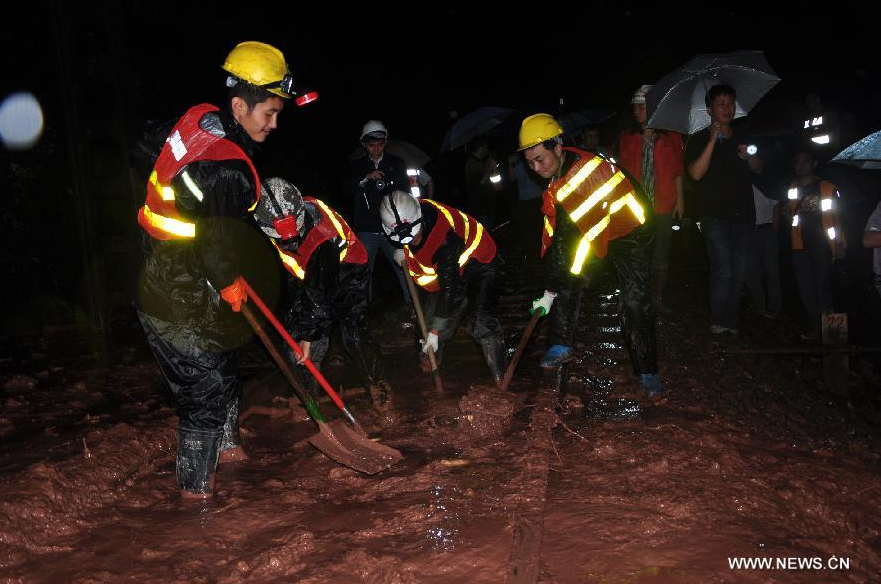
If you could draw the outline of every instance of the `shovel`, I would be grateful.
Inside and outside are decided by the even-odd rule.
[[[502,381],[500,385],[500,390],[505,391],[510,383],[517,365],[528,341],[531,335],[543,313],[537,309],[529,322],[522,336],[514,355],[509,364],[506,370]]]
[[[404,272],[404,278],[407,282],[411,298],[417,315],[417,319],[422,333],[424,342],[428,343],[428,332],[419,297],[414,283],[407,267],[406,260],[401,262],[401,267]],[[433,349],[428,347],[428,356],[437,392],[444,393],[444,389]]]
[[[287,362],[269,338],[249,307],[244,302],[241,306],[241,311],[270,354],[284,376],[290,384],[312,419],[319,426],[319,433],[310,437],[308,441],[321,452],[337,463],[371,475],[384,470],[403,459],[403,455],[398,451],[370,440],[358,425],[358,433],[340,421],[327,422],[315,403],[307,394]],[[249,296],[262,303],[256,295],[252,296],[253,290],[246,284]]]

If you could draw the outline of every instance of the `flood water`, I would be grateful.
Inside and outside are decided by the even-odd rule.
[[[166,388],[135,326],[115,344],[112,365],[95,358],[91,346],[68,331],[47,329],[12,348],[2,362],[0,477],[0,583],[243,583],[485,584],[515,581],[510,568],[525,553],[536,562],[536,581],[550,584],[697,583],[868,583],[881,581],[881,479],[877,378],[855,370],[843,388],[823,383],[822,359],[815,355],[758,355],[732,352],[747,347],[799,346],[793,323],[747,315],[740,337],[709,335],[700,273],[684,273],[674,285],[673,316],[658,324],[660,367],[669,396],[653,402],[640,395],[620,335],[614,281],[586,299],[577,359],[555,376],[541,373],[537,363],[545,347],[545,326],[539,325],[507,393],[493,389],[479,349],[461,329],[444,353],[442,395],[418,365],[411,323],[403,327],[388,311],[375,316],[374,334],[382,344],[396,392],[396,421],[391,424],[373,411],[344,358],[331,356],[323,369],[371,437],[403,452],[403,461],[373,477],[336,464],[304,441],[318,429],[282,396],[282,379],[256,344],[244,351],[243,444],[251,459],[220,467],[214,500],[181,501],[175,481],[176,420]],[[526,309],[536,280],[527,273],[501,298],[501,311],[512,349],[529,318]],[[513,544],[527,517],[534,540],[524,552]],[[552,406],[552,424],[536,421],[544,397]],[[772,567],[745,566],[749,559],[771,561]],[[332,404],[321,402],[324,413],[336,418]]]

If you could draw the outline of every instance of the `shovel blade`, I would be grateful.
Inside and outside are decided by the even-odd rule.
[[[314,447],[336,462],[358,471],[373,475],[386,469],[403,459],[403,455],[398,451],[392,448],[372,441],[366,435],[358,433],[341,421],[336,420],[326,423],[319,423],[319,433],[311,436],[308,440]]]

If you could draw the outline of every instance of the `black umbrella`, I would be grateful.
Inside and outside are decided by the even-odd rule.
[[[483,134],[502,123],[514,110],[509,108],[497,107],[481,107],[463,116],[450,128],[445,137],[440,152],[448,152],[466,144],[471,140]]]
[[[423,168],[432,158],[415,145],[407,141],[398,139],[389,139],[386,145],[385,151],[398,157],[402,158],[409,168]],[[362,147],[358,147],[349,156],[349,160],[356,160],[361,157],[366,156],[366,152]]]
[[[563,113],[559,116],[558,120],[564,131],[564,138],[571,138],[575,136],[587,126],[598,125],[609,119],[614,115],[613,111],[602,109],[590,108],[592,109],[578,109]]]
[[[706,91],[714,85],[725,84],[732,86],[737,93],[735,118],[745,116],[766,93],[780,81],[761,51],[738,51],[730,53],[697,55],[682,66],[653,85],[645,97],[648,117],[647,127],[671,130],[686,134],[692,134],[708,126],[710,121],[705,102]]]

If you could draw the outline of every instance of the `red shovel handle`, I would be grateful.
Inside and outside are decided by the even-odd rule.
[[[255,303],[263,314],[300,359],[303,355],[302,350],[245,279],[241,276],[240,279],[246,290],[249,299],[253,299]],[[307,358],[303,363],[306,367],[315,377],[322,387],[340,409],[350,420],[354,425],[355,422],[339,395],[335,391],[329,384],[325,378],[315,366],[311,360]]]

